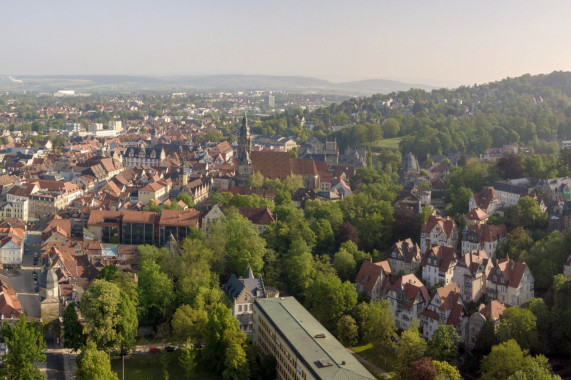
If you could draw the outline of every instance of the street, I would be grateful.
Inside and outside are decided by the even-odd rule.
[[[41,231],[28,231],[28,242],[25,248],[24,253],[22,267],[18,275],[9,278],[21,304],[24,312],[28,316],[37,317],[41,316],[39,293],[34,292],[34,286],[32,277],[32,273],[35,269],[39,280],[41,268],[39,264],[42,262],[38,260],[38,266],[33,266],[33,258],[35,251],[39,255],[41,236]]]

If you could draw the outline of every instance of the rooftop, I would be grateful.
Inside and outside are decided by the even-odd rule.
[[[341,343],[337,340],[293,297],[273,298],[257,299],[255,303],[262,313],[272,322],[273,326],[283,339],[288,342],[297,355],[316,378],[329,380],[338,379],[348,380],[353,379],[375,379]],[[324,339],[315,337],[321,334],[325,335]],[[323,362],[327,362],[328,366],[322,366]]]

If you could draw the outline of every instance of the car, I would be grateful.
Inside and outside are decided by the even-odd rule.
[[[31,273],[33,273],[33,275],[37,275],[37,271],[35,270]]]
[[[38,254],[36,251],[34,254],[34,255],[35,260],[38,256]]]
[[[39,292],[39,288],[37,286],[34,288],[34,292],[38,293]]]
[[[171,346],[166,346],[165,349],[165,351],[170,352],[171,352],[175,351],[175,347]]]
[[[157,347],[153,346],[152,346],[150,347],[149,348],[149,352],[154,353],[160,353],[161,351],[161,349]]]

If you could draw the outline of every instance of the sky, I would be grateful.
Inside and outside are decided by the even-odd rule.
[[[494,81],[527,73],[536,74],[571,70],[571,1],[484,0],[475,2],[427,0],[418,1],[302,0],[202,0],[154,0],[105,0],[89,1],[27,0],[2,2],[0,21],[0,75],[147,75],[152,76],[222,74],[248,74],[309,76],[337,82],[370,79],[393,79],[407,82],[451,87]]]

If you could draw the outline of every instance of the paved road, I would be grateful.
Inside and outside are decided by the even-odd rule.
[[[46,352],[47,362],[47,367],[46,371],[48,380],[66,380],[64,368],[64,357],[62,353],[56,352]]]
[[[22,268],[18,275],[9,278],[14,289],[17,294],[25,314],[29,316],[40,317],[41,313],[39,297],[38,293],[34,292],[34,285],[32,277],[32,273],[35,269],[39,277],[41,269],[39,265],[33,267],[33,258],[35,251],[39,255],[41,235],[41,231],[28,231],[28,243],[25,248],[23,259]],[[37,264],[41,264],[39,260]]]

